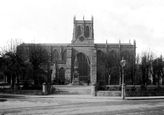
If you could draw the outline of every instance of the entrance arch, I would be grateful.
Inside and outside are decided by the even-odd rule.
[[[88,65],[90,65],[88,57],[84,54],[83,53],[79,53],[80,54],[77,54],[78,67],[79,75],[79,80],[82,82],[87,82],[89,80],[90,82],[90,66]]]
[[[65,79],[65,70],[62,66],[59,70],[59,82],[61,83],[58,83],[64,85]]]

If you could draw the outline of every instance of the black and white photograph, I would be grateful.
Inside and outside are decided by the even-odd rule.
[[[164,113],[164,14],[164,0],[1,0],[0,3],[0,115],[163,115]]]

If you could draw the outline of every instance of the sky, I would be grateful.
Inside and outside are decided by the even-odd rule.
[[[136,40],[137,48],[137,53],[150,49],[154,52],[158,54],[164,54],[164,12],[164,0],[0,0],[0,46],[1,48],[7,45],[11,39],[18,39],[25,43],[29,43],[33,42],[38,43],[71,43],[73,31],[73,17],[76,16],[76,19],[82,20],[83,18],[89,21],[93,15],[94,19],[94,35],[95,43],[106,43],[106,39],[110,43],[118,43],[119,39],[125,43],[130,41],[132,44],[134,39]]]

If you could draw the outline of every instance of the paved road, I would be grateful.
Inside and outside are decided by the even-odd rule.
[[[135,100],[124,100],[124,101],[119,98],[97,98],[89,96],[59,96],[61,95],[55,96],[30,96],[4,95],[0,94],[0,114],[9,115],[36,115],[34,114],[41,115],[70,115],[68,114],[75,115],[126,115],[163,115],[164,113],[164,99]]]

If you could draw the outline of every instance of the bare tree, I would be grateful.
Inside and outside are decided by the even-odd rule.
[[[37,85],[38,85],[39,77],[40,74],[45,72],[44,71],[42,68],[45,68],[42,66],[47,66],[48,60],[49,59],[48,52],[47,53],[46,49],[42,48],[44,47],[38,44],[31,44],[29,47],[29,61],[30,61],[32,65],[33,71],[34,84]]]
[[[140,84],[142,76],[141,78],[141,73],[140,64],[141,66],[140,62],[141,64],[140,60],[141,62],[140,56],[141,55],[137,54],[136,59],[134,70],[135,72],[135,78],[134,79],[135,83],[133,84]]]
[[[127,50],[123,51],[121,53],[121,58],[124,58],[126,60],[125,73],[125,80],[126,84],[134,84],[134,78],[135,80],[134,76],[135,72],[134,74],[135,70],[135,55],[131,52]]]
[[[151,68],[152,68],[152,63],[155,57],[156,57],[155,53],[150,50],[148,50],[143,52],[142,53],[142,54],[140,58],[141,58],[140,67],[142,75],[142,80],[141,80],[143,85],[152,84],[149,82],[151,82],[150,78],[151,76],[149,75],[153,74],[153,72]],[[154,79],[153,80],[154,82]]]
[[[97,64],[98,74],[99,80],[104,81],[105,84],[110,84],[112,78],[111,78],[114,72],[118,71],[119,66],[118,55],[113,53],[106,53],[106,54],[101,52],[101,53],[98,54],[98,66]]]
[[[157,80],[158,87],[160,87],[160,80],[162,79],[163,75],[164,62],[163,61],[162,54],[161,56],[153,60],[152,67],[153,65],[153,83],[155,86]]]
[[[9,44],[8,43],[6,47],[2,48],[1,60],[3,61],[0,62],[1,64],[0,63],[1,67],[1,70],[5,76],[7,76],[9,84],[10,82],[12,87],[13,87],[16,79],[17,81],[15,82],[19,82],[20,74],[21,74],[21,70],[23,63],[23,61],[19,55],[17,51],[17,46],[21,43],[17,41],[20,41],[16,39],[17,40],[12,40],[12,38]]]

